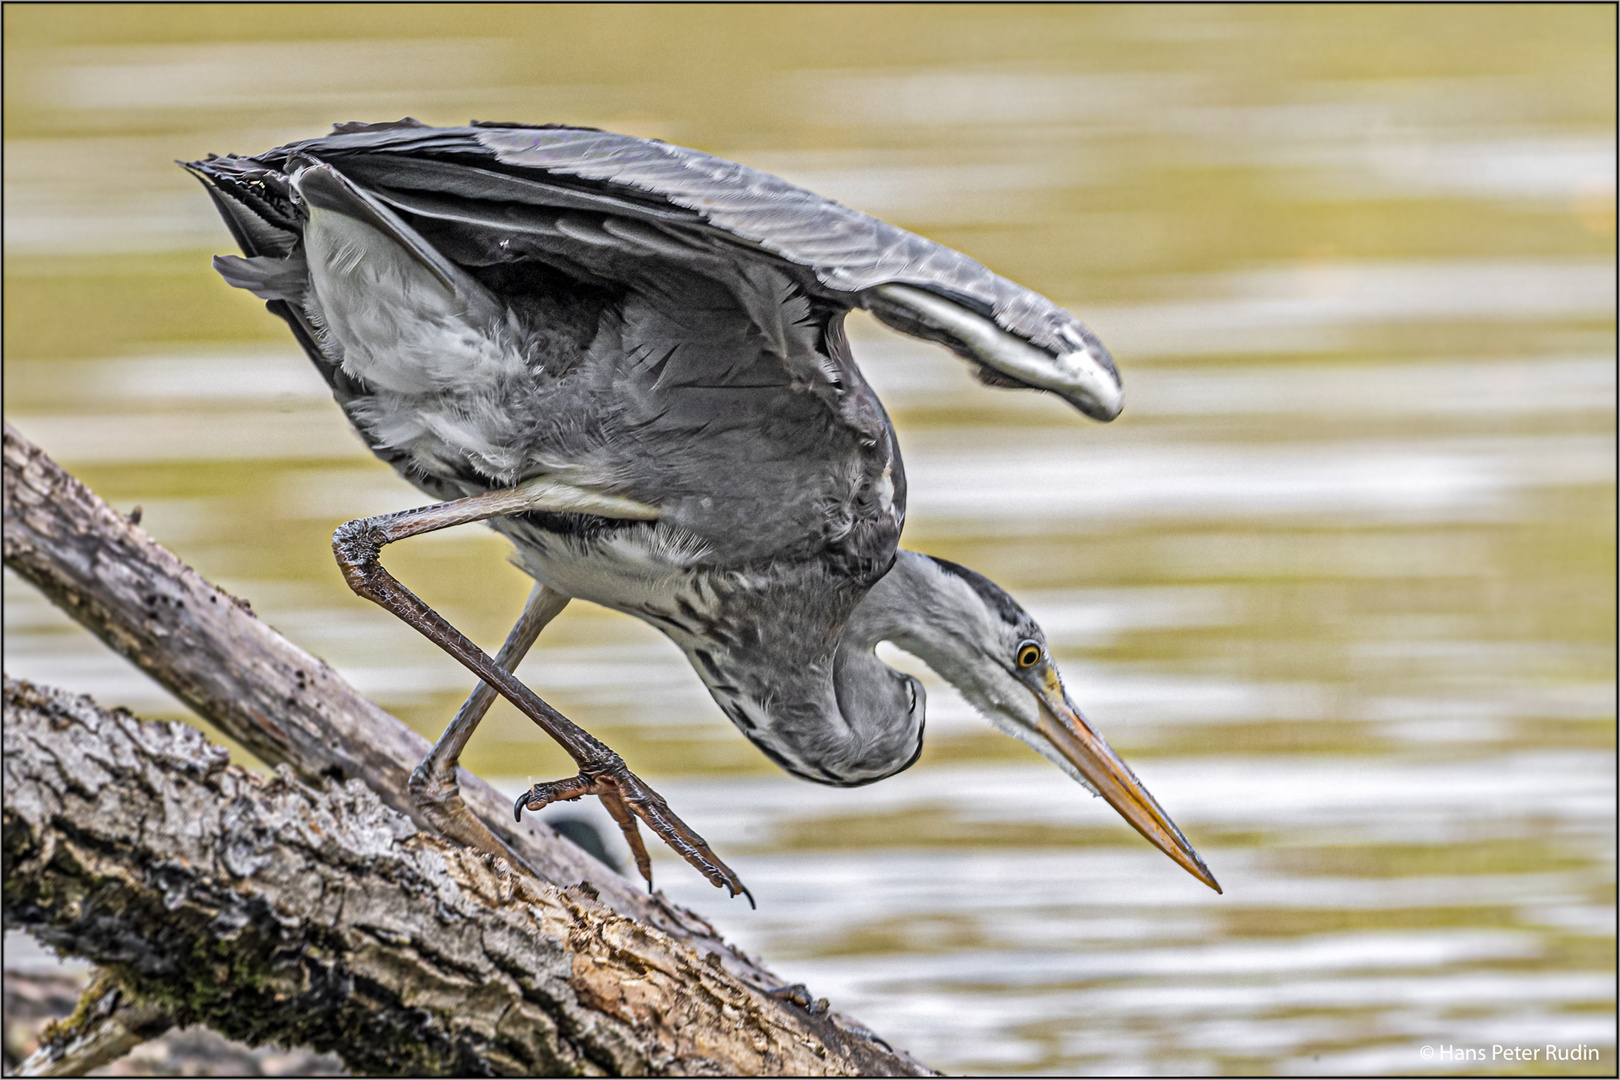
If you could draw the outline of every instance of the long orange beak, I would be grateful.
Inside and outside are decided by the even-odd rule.
[[[1046,669],[1043,685],[1034,688],[1040,703],[1039,731],[1059,753],[1076,767],[1106,801],[1143,836],[1204,884],[1221,894],[1221,887],[1189,842],[1131,770],[1069,700],[1054,670]]]

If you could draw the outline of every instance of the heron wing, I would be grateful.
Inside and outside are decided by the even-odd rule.
[[[595,458],[597,475],[616,477],[618,490],[660,505],[667,523],[684,529],[730,560],[807,555],[832,543],[884,568],[903,517],[904,481],[887,416],[853,360],[842,332],[844,309],[808,292],[782,267],[673,225],[590,209],[509,203],[378,186],[373,189],[441,252],[474,274],[537,327],[555,326],[583,308],[566,299],[576,289],[613,297],[591,328],[582,328],[575,347],[537,349],[547,370],[545,390],[514,402],[513,443],[535,439],[534,459],[555,458],[565,440],[574,459]],[[565,430],[556,424],[558,414],[571,418]]]
[[[369,153],[319,156],[307,150],[248,159],[215,159],[192,166],[232,210],[226,217],[250,258],[220,260],[227,280],[271,300],[297,325],[327,321],[308,289],[306,244],[284,258],[257,254],[264,229],[304,227],[289,197],[293,174],[307,164],[333,175],[329,200],[351,192],[353,213],[400,247],[477,280],[469,291],[497,295],[518,319],[510,328],[469,329],[507,336],[528,360],[523,375],[484,386],[436,385],[432,393],[402,394],[355,380],[330,335],[304,334],[304,344],[375,451],[441,498],[547,471],[656,504],[668,524],[684,529],[728,561],[810,554],[833,543],[881,569],[892,555],[904,507],[904,481],[886,416],[851,357],[840,327],[845,309],[806,289],[785,267],[674,220],[627,216],[620,201],[563,200],[563,205],[493,198],[489,179],[455,162],[375,161]],[[399,386],[419,382],[399,370]],[[413,362],[391,353],[391,365]]]
[[[808,290],[847,307],[868,307],[896,329],[943,342],[978,360],[951,332],[875,289],[886,284],[910,285],[946,298],[1046,352],[1062,354],[1083,340],[1107,357],[1082,323],[1044,296],[997,275],[964,254],[839,204],[763,171],[673,144],[584,128],[480,124],[459,128],[435,128],[403,122],[383,125],[341,125],[333,135],[297,143],[257,157],[266,163],[301,152],[336,163],[360,182],[396,191],[428,191],[451,197],[609,213],[755,252],[790,269]]]
[[[531,177],[504,175],[458,159],[417,156],[441,150],[446,139],[420,139],[402,146],[374,146],[380,135],[450,134],[459,129],[389,128],[351,133],[281,148],[250,158],[214,158],[186,166],[203,180],[249,260],[225,259],[217,265],[231,283],[274,301],[291,291],[285,261],[302,227],[292,207],[288,178],[302,163],[325,162],[357,189],[402,213],[456,264],[480,269],[543,263],[583,286],[664,296],[707,311],[687,328],[712,334],[711,342],[744,331],[763,338],[767,354],[786,369],[775,377],[811,389],[844,410],[875,439],[871,403],[842,399],[870,395],[847,348],[831,353],[818,345],[826,323],[848,308],[806,285],[790,266],[723,239],[690,212],[642,206],[619,197],[567,190]],[[754,370],[758,356],[710,347],[706,372],[688,372],[688,381],[721,385],[762,376],[727,370],[726,365],[741,362]],[[724,327],[720,308],[728,308],[737,325]]]

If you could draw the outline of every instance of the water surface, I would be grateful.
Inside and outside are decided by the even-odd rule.
[[[747,879],[761,910],[729,904],[675,859],[655,852],[660,884],[776,967],[940,1069],[993,1072],[1406,1073],[1450,1069],[1421,1047],[1597,1047],[1601,1058],[1533,1069],[1611,1074],[1615,1067],[1615,123],[1613,8],[298,8],[6,8],[6,417],[162,541],[424,734],[435,735],[468,687],[464,671],[341,584],[327,542],[341,520],[418,504],[420,497],[365,453],[280,323],[211,276],[207,256],[231,247],[208,201],[171,159],[261,150],[353,118],[566,120],[678,141],[755,164],[961,249],[1078,312],[1116,353],[1127,382],[1126,414],[1100,427],[1052,399],[980,388],[952,356],[852,319],[855,352],[897,422],[911,486],[906,545],[974,566],[1011,590],[1045,626],[1072,693],[1195,842],[1227,891],[1216,897],[1144,843],[1102,804],[986,724],[910,657],[883,654],[929,683],[929,744],[913,770],[869,789],[823,790],[781,775],[723,719],[673,646],[639,622],[576,603],[547,633],[519,674],[628,757]],[[7,573],[6,669],[160,717],[187,712]],[[493,533],[473,527],[391,548],[395,570],[485,645],[498,643],[527,590]],[[504,704],[487,720],[463,761],[513,791],[568,767]]]

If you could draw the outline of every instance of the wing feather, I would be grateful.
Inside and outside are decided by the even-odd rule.
[[[966,255],[876,219],[756,169],[673,144],[582,128],[502,126],[447,128],[378,125],[294,144],[256,157],[266,164],[299,152],[342,163],[345,173],[373,187],[431,191],[453,197],[612,212],[620,216],[696,228],[764,252],[805,271],[829,298],[841,297],[848,306],[864,306],[864,292],[885,283],[909,284],[942,295],[994,321],[997,326],[1053,353],[1067,352],[1077,338],[1091,336],[1073,316],[1043,296],[997,275]],[[226,157],[209,164],[246,160]]]
[[[396,126],[353,130],[246,158],[215,158],[189,166],[211,187],[248,258],[221,260],[229,281],[265,296],[293,328],[377,453],[426,490],[445,498],[533,471],[586,472],[661,507],[670,526],[688,529],[727,558],[749,560],[815,552],[830,544],[868,569],[887,566],[903,515],[903,473],[883,408],[854,363],[841,330],[842,316],[860,298],[822,286],[808,269],[712,223],[700,211],[626,185],[503,163],[476,139],[481,130]],[[315,161],[356,188],[356,219],[400,220],[399,232],[502,298],[527,367],[488,387],[409,398],[349,377],[325,350],[298,298],[309,275],[305,177]],[[752,170],[708,158],[707,176],[751,182]],[[559,134],[586,147],[620,138],[564,129]],[[856,511],[879,490],[890,494],[870,521]],[[759,492],[770,493],[770,513],[763,512]]]

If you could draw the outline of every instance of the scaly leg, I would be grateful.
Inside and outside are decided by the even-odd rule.
[[[447,527],[533,510],[591,513],[619,518],[652,519],[658,515],[650,506],[542,478],[511,488],[392,514],[346,522],[333,535],[334,554],[352,591],[381,605],[434,642],[516,706],[570,754],[580,768],[577,778],[537,786],[520,800],[520,806],[538,807],[556,799],[572,799],[588,794],[599,796],[632,842],[638,866],[651,885],[650,865],[636,833],[634,818],[639,818],[673,849],[718,886],[753,899],[736,875],[710,850],[706,842],[675,815],[660,796],[630,771],[618,754],[553,709],[393,577],[380,563],[380,549],[390,542]]]
[[[414,801],[431,823],[447,837],[472,848],[510,859],[512,854],[465,805],[460,792],[457,769],[461,752],[498,693],[486,682],[478,682],[429,753],[410,775],[409,788]],[[539,633],[566,605],[570,598],[536,582],[519,617],[494,660],[506,672],[513,672],[537,639]]]

